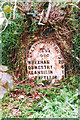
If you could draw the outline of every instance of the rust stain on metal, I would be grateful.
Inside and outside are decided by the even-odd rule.
[[[53,82],[57,79],[59,80],[63,78],[64,77],[65,69],[64,64],[64,60],[62,56],[59,48],[56,43],[50,40],[42,40],[35,42],[32,46],[29,51],[29,54],[27,60],[27,72],[29,77],[38,76],[41,78],[42,78],[42,80],[52,79],[53,81]]]

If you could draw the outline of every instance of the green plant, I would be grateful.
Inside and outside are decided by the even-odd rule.
[[[77,80],[78,76],[74,76],[76,77],[67,77],[69,78],[65,79],[65,82],[59,82],[60,86],[56,87],[55,86],[55,85],[48,88],[48,84],[44,85],[44,87],[41,87],[36,83],[34,87],[30,87],[30,86],[25,84],[23,85],[19,85],[14,87],[13,92],[11,91],[7,92],[9,93],[5,95],[2,100],[2,106],[3,112],[2,111],[3,117],[4,118],[7,114],[7,117],[11,117],[13,118],[22,116],[20,117],[25,118],[77,118],[78,112],[78,84]],[[15,116],[13,112],[13,111],[16,105],[16,107],[15,112],[16,110]],[[23,95],[21,94],[24,93]],[[16,97],[14,96],[17,95]],[[8,110],[8,114],[7,112]],[[76,82],[76,85],[75,83]]]

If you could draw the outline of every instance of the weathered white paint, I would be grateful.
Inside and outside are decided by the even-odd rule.
[[[39,76],[43,79],[41,80],[53,79],[54,82],[57,78],[59,80],[63,77],[64,77],[65,68],[64,67],[64,60],[62,56],[59,48],[56,43],[50,40],[40,40],[42,41],[38,41],[34,43],[29,51],[29,55],[27,59],[27,72],[29,77],[38,76]]]

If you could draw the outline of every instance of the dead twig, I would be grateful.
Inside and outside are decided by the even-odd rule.
[[[17,5],[17,0],[15,0],[15,3],[13,13],[13,19],[16,19],[15,14],[16,9]]]
[[[12,107],[8,109],[6,116],[7,119],[8,117],[9,111],[11,110],[15,107],[15,108],[19,106],[18,110],[16,111],[14,115],[19,111],[21,106],[28,98],[29,97],[26,98],[22,101],[23,102],[15,106],[13,106]]]
[[[16,85],[19,85],[23,83],[29,79],[29,78],[26,79],[17,83]]]
[[[70,5],[76,7],[79,11],[80,9],[80,8],[76,5],[71,3]]]
[[[47,21],[51,10],[52,2],[53,1],[49,0],[49,4],[46,14],[45,18],[43,20],[44,23],[48,22]]]

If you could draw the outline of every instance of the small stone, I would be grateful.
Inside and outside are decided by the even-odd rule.
[[[7,66],[0,65],[0,71],[5,72],[3,71],[8,71],[8,70]]]
[[[7,94],[7,91],[4,87],[0,86],[0,98],[1,100],[6,92]]]
[[[7,72],[8,70],[7,66],[0,65],[0,98],[1,100],[6,92],[7,94],[7,90],[10,89],[8,88],[13,89],[13,79],[11,75]]]
[[[8,83],[9,88],[13,89],[13,81],[12,83]]]
[[[24,97],[25,96],[21,95],[17,98],[20,99],[24,99]]]
[[[12,83],[13,79],[12,81],[12,76],[11,75],[7,73],[3,73],[1,81],[4,83],[2,84],[8,83],[6,82],[11,83]]]

